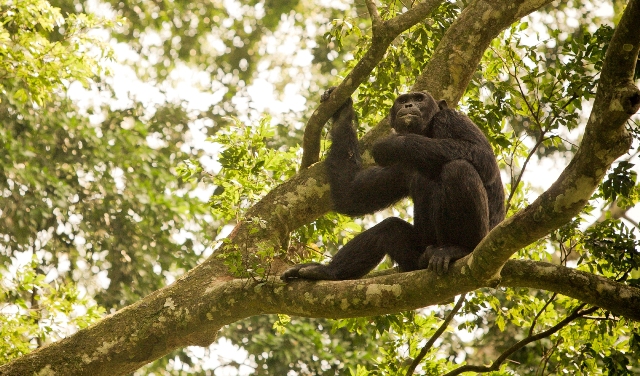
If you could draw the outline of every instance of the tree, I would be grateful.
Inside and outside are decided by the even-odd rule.
[[[412,373],[427,355],[422,371],[431,374],[498,371],[505,375],[511,371],[505,360],[529,343],[545,339],[536,358],[530,353],[517,353],[526,374],[535,363],[542,372],[568,369],[626,375],[638,370],[640,298],[637,242],[632,230],[612,216],[586,229],[581,223],[598,201],[631,207],[638,193],[630,161],[613,162],[631,148],[634,129],[627,121],[640,107],[636,70],[640,41],[640,0],[628,1],[615,27],[577,28],[571,36],[551,32],[548,42],[534,48],[520,40],[530,25],[519,21],[544,6],[552,14],[551,1],[472,1],[459,3],[428,1],[416,4],[366,2],[372,33],[364,34],[347,19],[335,22],[329,35],[337,46],[350,47],[354,58],[344,68],[346,73],[332,100],[318,106],[305,125],[301,166],[296,173],[290,163],[297,150],[268,148],[276,134],[266,120],[253,127],[217,118],[230,111],[214,111],[222,170],[210,178],[194,158],[177,169],[187,183],[172,182],[170,172],[148,169],[152,162],[167,167],[180,156],[180,127],[190,115],[163,110],[150,119],[139,112],[110,113],[99,129],[114,132],[109,137],[99,136],[64,101],[47,108],[70,108],[43,118],[29,106],[8,106],[13,132],[2,139],[12,152],[3,160],[5,191],[17,201],[32,198],[29,208],[43,206],[36,188],[52,186],[51,180],[63,188],[49,193],[58,199],[82,192],[77,199],[63,200],[68,213],[87,213],[83,231],[96,247],[108,250],[108,263],[97,268],[109,271],[111,284],[96,300],[110,308],[126,301],[132,303],[70,336],[28,353],[0,367],[0,374],[58,373],[79,375],[126,374],[183,346],[208,346],[224,326],[254,315],[274,314],[324,318],[349,318],[391,314],[373,320],[381,337],[390,327],[403,334],[386,339],[386,358],[377,358],[378,369],[354,368],[351,373]],[[364,152],[389,129],[384,117],[395,95],[407,89],[425,90],[453,105],[459,101],[490,138],[510,176],[508,218],[491,232],[469,257],[459,260],[444,277],[425,271],[398,274],[389,268],[356,281],[280,283],[278,276],[288,261],[311,257],[305,249],[320,239],[324,245],[343,241],[336,233],[353,222],[331,214],[327,183],[319,157],[323,126],[336,108],[357,89],[361,122],[376,125],[361,138]],[[479,329],[488,316],[504,334],[488,332],[484,338],[500,345],[500,353],[489,355],[490,367],[470,357],[467,365],[456,364],[452,356],[438,360],[432,347],[459,309],[478,318],[460,324]],[[188,243],[176,245],[166,224],[189,220],[207,229],[201,207],[178,192],[201,178],[216,186],[209,204],[214,228],[237,220],[237,225],[213,253],[195,267],[198,255]],[[535,155],[544,156],[559,151],[572,158],[554,184],[530,204],[523,195],[522,172]],[[103,194],[93,201],[91,179],[77,179],[101,164],[126,171],[128,182],[154,182],[127,188],[139,201],[122,199],[122,189],[104,174]],[[220,66],[239,67],[230,85],[251,77],[256,51],[242,38],[236,49],[227,48]],[[146,255],[173,255],[159,270],[188,270],[176,281],[162,288],[162,277],[143,282],[137,271],[154,264]],[[57,172],[38,176],[17,174],[16,162],[24,164],[36,155],[48,155],[55,144],[68,162],[36,158],[37,163],[54,162],[68,171],[37,165],[38,170]],[[177,3],[150,18],[180,29],[175,17],[188,17],[198,5]],[[7,251],[38,244],[36,233],[19,236],[22,223],[7,228]],[[281,14],[299,3],[264,3],[264,28],[273,30]],[[432,315],[404,311],[450,302],[456,295],[462,295],[440,325]],[[27,154],[16,145],[41,128],[53,139],[41,149]],[[68,231],[60,231],[55,255],[83,253]],[[177,58],[195,51],[201,41],[186,31]],[[161,133],[169,146],[155,149],[139,141],[152,132]],[[43,208],[41,214],[18,217],[44,221],[31,228],[50,228],[55,217]],[[5,223],[13,223],[19,205],[2,208]],[[566,130],[581,130],[579,147],[566,140]],[[361,329],[364,323],[355,318],[337,325]],[[579,113],[590,103],[590,113],[582,130]],[[115,141],[123,150],[118,152],[94,137]],[[95,223],[103,224],[104,232],[123,231],[125,235],[105,237]],[[410,353],[402,360],[395,351],[404,343]],[[195,53],[195,65],[208,61],[206,54]],[[134,14],[158,13],[146,4]],[[166,186],[170,194],[155,194],[158,186]],[[590,325],[589,334],[578,334],[582,325]],[[96,146],[90,153],[80,152],[84,145]],[[286,327],[286,315],[276,324]],[[128,31],[139,29],[134,21]]]

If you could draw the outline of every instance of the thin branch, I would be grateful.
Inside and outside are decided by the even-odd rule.
[[[528,100],[523,88],[520,80],[518,76],[518,67],[515,59],[512,55],[516,53],[512,50],[508,50],[510,51],[509,57],[513,66],[513,74],[508,69],[508,72],[516,82],[521,97],[527,107],[533,118],[542,136],[544,133],[540,120],[539,116],[540,106],[540,102],[536,94],[535,98],[537,103],[538,103],[537,110],[538,111],[534,110],[533,106]]]
[[[535,316],[533,320],[529,331],[528,336],[532,336],[533,335],[533,331],[535,327],[537,321],[540,316],[546,309],[550,303],[554,300],[557,295],[558,294],[554,292],[550,298],[547,301],[542,308]]]
[[[508,357],[528,344],[535,341],[551,336],[563,328],[576,319],[588,314],[595,312],[599,307],[595,306],[583,311],[579,311],[587,304],[583,303],[576,308],[572,313],[560,322],[551,328],[547,330],[526,338],[516,343],[504,352],[493,362],[491,366],[478,366],[466,365],[458,368],[444,375],[447,376],[453,376],[458,375],[464,372],[473,372],[482,373],[494,371],[497,371]]]
[[[578,97],[576,93],[573,93],[570,98],[566,101],[564,105],[560,107],[561,112],[562,111],[566,110],[566,106],[567,108],[575,98],[576,100]],[[561,115],[555,111],[557,110],[555,108],[554,110],[554,114],[550,121],[548,122],[550,125],[554,123],[558,118]]]
[[[375,3],[375,0],[367,0],[365,1],[372,23],[372,31],[373,35],[377,35],[377,29],[383,26],[383,21],[380,16],[377,7]]]
[[[549,136],[548,139],[558,138],[559,139],[565,143],[570,145],[575,148],[579,147],[578,146],[578,145],[565,138],[561,136],[556,134],[556,135]]]
[[[508,212],[510,208],[510,201],[515,193],[515,189],[513,186],[513,182],[515,179],[515,166],[516,154],[520,146],[523,142],[521,138],[519,137],[514,140],[512,149],[509,156],[509,162],[504,161],[509,167],[509,171],[511,186],[511,190],[509,198],[506,202],[506,212]]]
[[[563,337],[559,337],[555,342],[553,345],[543,356],[540,363],[542,363],[542,368],[540,371],[540,375],[543,376],[546,368],[548,364],[550,357],[560,344],[564,341]],[[538,372],[537,370],[536,372],[536,376],[537,376]]]
[[[620,321],[620,319],[609,317],[590,316],[584,316],[583,318],[585,319],[597,321],[611,321],[616,322]]]
[[[507,67],[507,72],[516,82],[520,96],[524,102],[540,133],[539,137],[537,138],[536,143],[527,156],[519,174],[515,182],[514,181],[513,168],[511,168],[511,188],[510,193],[506,201],[506,210],[509,210],[511,201],[520,183],[527,165],[533,155],[542,143],[546,140],[545,136],[547,132],[542,126],[539,116],[540,106],[540,102],[537,98],[537,94],[535,97],[538,104],[538,109],[536,112],[527,98],[518,75],[518,66],[515,59],[513,57],[514,51],[509,49],[509,59],[513,68],[513,73]],[[507,61],[494,49],[492,48],[496,56],[501,60],[505,67],[509,65]],[[515,156],[516,145],[512,158]]]
[[[544,131],[540,136],[536,143],[530,151],[525,160],[521,169],[520,173],[517,178],[515,182],[512,181],[511,186],[511,190],[507,200],[507,206],[506,210],[509,211],[510,204],[512,199],[515,194],[517,188],[521,181],[525,171],[526,167],[533,156],[537,150],[544,141],[548,139],[544,137],[545,133]]]
[[[417,367],[432,347],[435,342],[444,332],[453,318],[457,313],[462,306],[464,302],[466,294],[462,294],[456,303],[453,309],[447,316],[444,320],[441,325],[431,338],[427,342],[413,361],[406,372],[406,376],[413,375]]]

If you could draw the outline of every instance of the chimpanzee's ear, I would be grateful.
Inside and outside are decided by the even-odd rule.
[[[438,105],[440,110],[442,110],[448,108],[448,104],[447,104],[446,100],[442,99],[443,100],[438,101]]]

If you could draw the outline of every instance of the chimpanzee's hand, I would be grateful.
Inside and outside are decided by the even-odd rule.
[[[333,87],[331,87],[324,92],[321,96],[320,103],[324,103],[325,102],[329,99],[330,95],[336,88],[335,86]]]
[[[355,111],[353,107],[353,101],[350,96],[332,116],[333,125],[331,133],[333,137],[334,129],[337,125],[338,128],[348,125],[349,129],[349,133],[354,132],[357,128]],[[332,93],[337,87],[332,87],[328,89],[321,95],[320,102],[321,103],[328,101]]]

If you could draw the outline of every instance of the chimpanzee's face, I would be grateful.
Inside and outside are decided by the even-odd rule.
[[[399,133],[409,133],[424,134],[433,116],[439,109],[438,105],[431,95],[425,92],[413,92],[400,95],[395,101],[391,111],[391,126]]]

